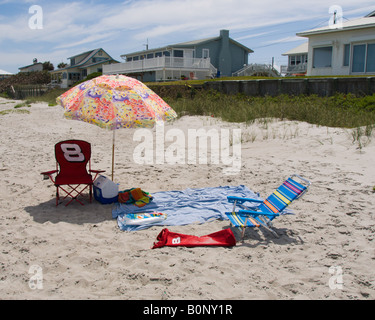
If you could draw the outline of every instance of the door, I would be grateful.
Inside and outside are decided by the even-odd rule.
[[[209,49],[205,49],[207,48],[203,49],[202,50],[202,58],[205,59],[210,58],[209,51]]]
[[[184,55],[184,67],[191,67],[193,64],[193,50],[185,50]]]

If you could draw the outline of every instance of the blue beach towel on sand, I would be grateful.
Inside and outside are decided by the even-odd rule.
[[[227,196],[234,196],[260,199],[259,196],[243,185],[238,186],[223,186],[210,188],[190,189],[190,188],[183,191],[169,191],[152,193],[153,201],[141,208],[131,205],[116,203],[113,208],[112,213],[113,218],[117,220],[119,228],[124,231],[135,231],[148,228],[155,225],[164,226],[169,226],[193,224],[200,224],[218,219],[223,220],[229,220],[224,213],[232,210],[233,204],[228,202]],[[126,225],[124,218],[126,214],[143,213],[151,213],[156,211],[167,214],[167,219],[161,222],[155,223],[151,225]]]

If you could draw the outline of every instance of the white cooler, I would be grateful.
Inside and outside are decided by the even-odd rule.
[[[118,199],[118,184],[116,184],[105,176],[100,175],[95,181],[93,185],[94,195],[95,199],[101,203],[104,204],[110,204],[116,202]]]

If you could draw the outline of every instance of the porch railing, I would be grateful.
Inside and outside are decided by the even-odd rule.
[[[165,56],[149,59],[145,59],[136,61],[132,61],[121,63],[105,65],[103,67],[103,74],[129,73],[134,72],[141,72],[152,71],[165,68],[175,68],[180,69],[195,70],[210,69],[211,66],[210,59],[192,58],[186,58],[170,57]]]
[[[301,74],[306,73],[307,69],[307,63],[302,63],[295,66],[289,66],[287,70],[287,75],[297,74]]]
[[[245,66],[241,69],[233,73],[232,72],[232,76],[250,76],[263,75],[274,76],[278,76],[278,72],[274,69],[272,65],[268,64],[251,64],[246,66]]]

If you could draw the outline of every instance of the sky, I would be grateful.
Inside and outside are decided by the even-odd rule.
[[[49,61],[56,67],[60,62],[69,63],[68,58],[77,54],[102,47],[113,59],[123,62],[120,55],[146,49],[147,42],[150,49],[176,43],[218,36],[222,29],[230,30],[230,37],[253,50],[248,63],[271,63],[273,58],[276,65],[287,65],[287,58],[281,55],[308,40],[295,35],[299,32],[327,25],[331,16],[329,12],[332,5],[341,6],[344,21],[362,17],[375,10],[374,0],[196,0],[129,0],[121,1],[109,0],[73,1],[59,0],[55,1],[35,0],[0,0],[0,69],[13,73],[18,73],[20,67],[32,64],[34,57],[40,62]]]

